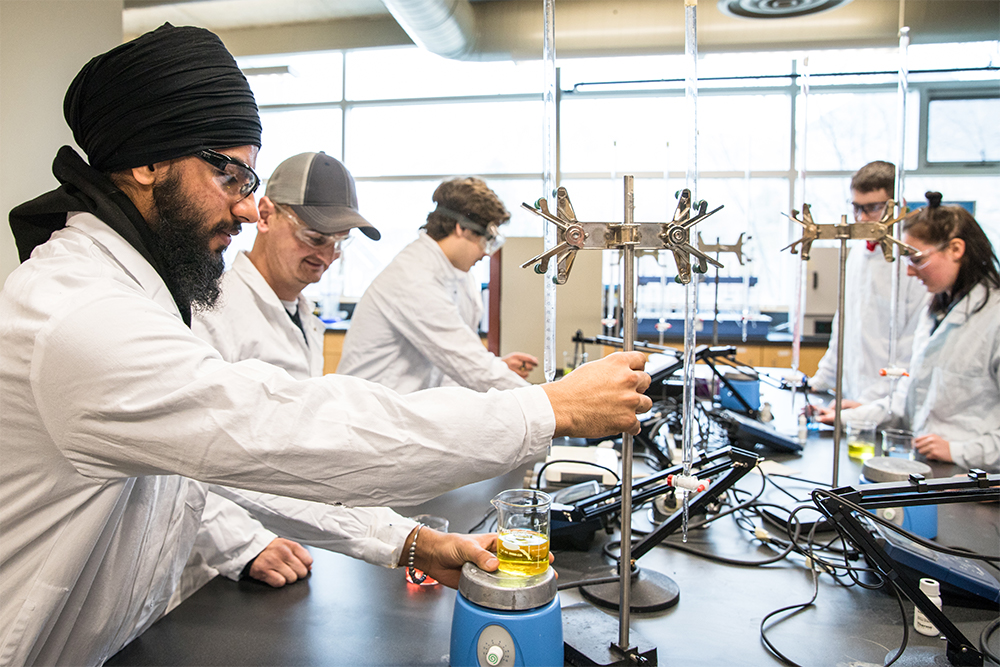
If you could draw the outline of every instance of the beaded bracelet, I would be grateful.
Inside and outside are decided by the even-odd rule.
[[[421,572],[419,575],[414,568],[414,563],[417,540],[420,531],[425,525],[421,523],[418,523],[414,535],[414,537],[409,548],[407,571],[411,581],[416,584],[421,584],[426,580],[428,575]]]

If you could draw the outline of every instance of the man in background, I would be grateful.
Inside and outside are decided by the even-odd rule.
[[[276,168],[268,180],[266,193],[258,203],[257,233],[251,251],[238,253],[230,270],[222,276],[220,300],[214,309],[194,311],[191,331],[217,349],[225,360],[233,363],[255,358],[283,368],[296,380],[322,376],[324,325],[313,313],[313,306],[301,293],[305,286],[319,281],[339,255],[351,229],[357,228],[376,241],[381,234],[359,214],[354,179],[343,164],[324,153],[306,152],[287,159]],[[208,494],[199,534],[173,603],[178,603],[219,573],[233,580],[247,575],[276,587],[295,582],[309,572],[313,557],[297,543],[275,536],[240,507],[213,493]],[[326,520],[342,518],[343,534],[363,538],[368,530],[393,523],[404,526],[410,521],[384,508],[350,508],[334,506]],[[385,551],[373,550],[355,555],[381,566],[391,566]],[[262,543],[269,546],[255,558]]]
[[[853,246],[846,262],[843,374],[842,389],[845,409],[890,395],[892,378],[880,375],[880,371],[889,366],[892,273],[898,269],[897,263],[886,261],[878,243],[869,241]],[[895,183],[895,169],[893,163],[874,161],[859,169],[852,177],[850,185],[855,222],[876,222],[881,220],[888,202],[894,199]],[[896,335],[896,366],[906,368],[910,361],[913,338],[919,315],[928,301],[927,292],[916,279],[902,271],[900,275]],[[814,376],[809,381],[810,388],[819,391],[836,388],[837,340],[834,334]],[[838,331],[839,313],[833,320],[832,331]]]
[[[511,216],[497,195],[480,179],[471,177],[445,181],[437,187],[431,199],[437,204],[419,233],[419,237],[400,252],[369,286],[354,309],[337,372],[375,381],[404,394],[452,383],[482,392],[492,388],[509,389],[527,385],[526,377],[538,362],[534,356],[516,351],[500,359],[485,348],[477,331],[483,315],[481,291],[469,271],[477,262],[497,251],[505,239],[499,229]]]

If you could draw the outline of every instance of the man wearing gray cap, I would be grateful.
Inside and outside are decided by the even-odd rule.
[[[0,527],[0,664],[99,665],[150,626],[167,608],[199,529],[208,490],[238,503],[277,532],[307,544],[338,551],[384,549],[393,565],[411,564],[453,588],[465,561],[495,571],[495,535],[457,535],[396,523],[359,541],[323,529],[331,505],[416,505],[458,486],[506,473],[543,456],[555,436],[599,437],[640,428],[636,414],[650,409],[643,354],[618,354],[584,366],[559,382],[485,394],[459,389],[441,389],[404,396],[357,378],[333,376],[296,380],[283,369],[252,358],[232,364],[190,331],[191,312],[218,302],[223,252],[243,224],[257,221],[255,163],[262,133],[257,108],[245,77],[218,37],[204,29],[165,25],[92,59],[73,79],[64,102],[65,117],[87,161],[67,145],[59,150],[52,168],[61,186],[13,209],[9,218],[22,263],[8,277],[0,294]],[[271,507],[285,496],[311,509],[278,515]]]
[[[257,359],[279,366],[298,380],[322,375],[324,326],[301,291],[306,285],[317,282],[338,257],[351,229],[357,228],[371,239],[380,239],[379,231],[359,214],[354,178],[342,163],[324,153],[308,152],[284,160],[268,179],[266,193],[258,203],[257,235],[251,250],[237,255],[230,270],[223,275],[220,300],[214,309],[195,311],[191,331],[214,346],[228,362]],[[220,573],[235,580],[242,572],[276,586],[294,582],[308,572],[313,558],[295,543],[276,536],[236,505],[211,492],[207,497],[202,524],[175,603]],[[383,526],[413,524],[387,508],[351,508],[336,506],[325,513],[325,523],[337,522],[336,531],[359,540]],[[390,551],[370,550],[355,555],[376,565],[392,566]],[[282,500],[286,510],[295,502]]]

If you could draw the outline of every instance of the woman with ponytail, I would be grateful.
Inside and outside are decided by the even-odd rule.
[[[1000,273],[997,256],[985,233],[970,213],[961,207],[941,205],[941,193],[927,192],[928,205],[904,221],[903,241],[919,251],[906,257],[908,275],[917,277],[933,296],[915,334],[909,376],[902,379],[892,397],[892,415],[902,415],[903,427],[914,431],[914,450],[928,459],[951,462],[965,468],[978,468],[1000,473]],[[889,398],[844,412],[845,421],[861,418],[884,422],[889,416]]]

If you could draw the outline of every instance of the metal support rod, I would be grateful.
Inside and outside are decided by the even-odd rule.
[[[619,649],[628,654],[630,647],[631,533],[632,497],[632,467],[633,435],[623,432],[622,443],[622,468],[621,541],[619,567],[620,585]],[[622,287],[623,351],[632,351],[637,327],[634,300],[635,270],[635,255],[634,242],[625,242],[622,249],[623,280]],[[624,178],[624,231],[623,238],[628,238],[629,227],[633,225],[634,202],[633,176],[627,174]]]
[[[839,486],[839,471],[841,428],[843,368],[843,351],[844,327],[846,267],[847,249],[847,237],[842,237],[840,241],[839,258],[838,320],[837,339],[837,356],[835,398],[834,440],[832,474],[832,486],[835,488]],[[847,215],[841,217],[841,225],[847,226]]]

